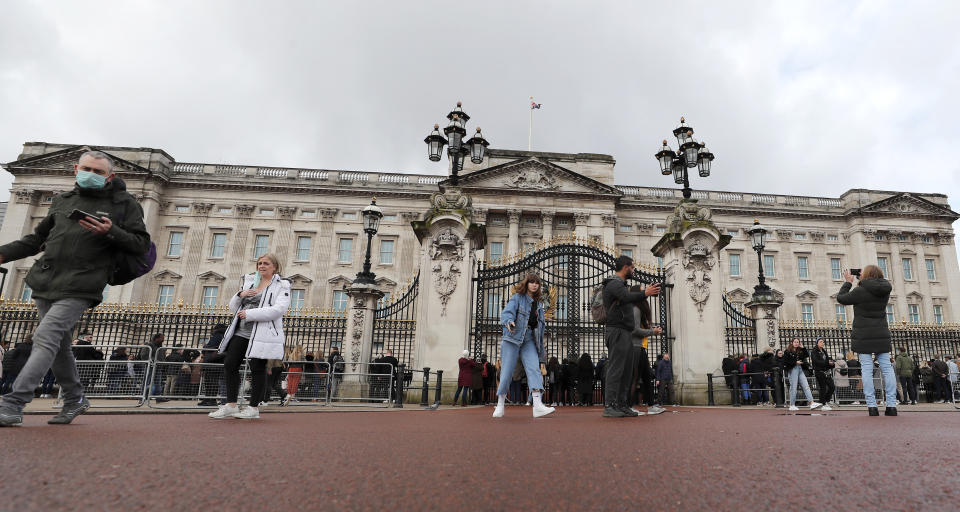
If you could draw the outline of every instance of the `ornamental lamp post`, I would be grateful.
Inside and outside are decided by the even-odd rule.
[[[365,259],[362,271],[358,273],[355,282],[359,284],[375,284],[375,275],[371,270],[371,249],[373,236],[377,233],[380,221],[383,216],[381,208],[376,205],[376,198],[374,197],[370,204],[362,210],[363,228],[368,237],[368,242],[365,255]]]
[[[683,185],[683,195],[684,199],[690,199],[692,191],[689,184],[689,170],[699,166],[699,176],[704,177],[710,177],[711,164],[715,157],[706,147],[704,143],[696,141],[693,136],[694,130],[685,123],[685,119],[681,117],[680,125],[672,131],[678,143],[678,152],[673,152],[665,139],[659,152],[654,155],[660,165],[660,170],[663,175],[673,174],[675,183]]]
[[[439,125],[435,123],[434,130],[423,140],[428,146],[428,158],[435,162],[440,160],[443,146],[447,146],[447,155],[451,162],[451,185],[458,185],[458,174],[463,168],[464,159],[469,155],[471,162],[478,164],[483,162],[489,142],[482,135],[481,130],[478,126],[475,134],[469,140],[464,140],[466,133],[466,122],[471,118],[463,111],[461,102],[457,102],[456,108],[446,115],[450,123],[443,129],[443,135],[440,134]]]
[[[759,284],[755,286],[755,291],[754,296],[769,295],[771,290],[769,286],[765,284],[765,278],[763,266],[763,259],[762,255],[765,245],[765,237],[768,231],[765,227],[760,224],[758,219],[755,219],[753,226],[747,232],[751,239],[753,249],[757,252],[758,256],[759,270],[758,276],[759,280]]]

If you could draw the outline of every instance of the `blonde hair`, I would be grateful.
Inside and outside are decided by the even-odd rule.
[[[255,260],[259,263],[263,259],[268,259],[272,263],[275,268],[274,274],[280,275],[281,271],[281,266],[277,257],[272,253],[265,253]]]
[[[846,359],[851,360],[856,359],[855,355],[852,351],[848,351],[845,355]]]
[[[861,279],[876,278],[883,279],[884,277],[882,270],[876,265],[866,265],[861,271]]]
[[[301,345],[297,344],[291,348],[287,348],[286,353],[286,359],[289,361],[300,361],[304,359],[304,354],[303,349]]]

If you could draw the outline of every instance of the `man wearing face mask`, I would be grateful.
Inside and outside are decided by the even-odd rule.
[[[114,176],[111,157],[99,151],[88,151],[82,155],[75,166],[76,184],[73,189],[54,198],[47,215],[38,225],[34,232],[17,241],[0,246],[0,264],[43,253],[27,273],[26,282],[32,289],[40,320],[33,337],[34,345],[29,358],[19,374],[9,394],[3,396],[0,406],[0,426],[19,426],[22,422],[22,410],[32,399],[35,386],[51,367],[62,392],[63,408],[48,424],[67,424],[89,408],[71,350],[72,330],[86,310],[100,303],[103,290],[116,268],[115,255],[120,252],[145,253],[151,240],[143,221],[143,210],[134,197],[127,192],[123,181]]]

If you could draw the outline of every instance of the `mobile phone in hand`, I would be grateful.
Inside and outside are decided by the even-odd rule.
[[[74,209],[69,215],[68,218],[72,220],[78,221],[85,218],[91,218],[97,220],[101,219],[97,216],[78,209]]]

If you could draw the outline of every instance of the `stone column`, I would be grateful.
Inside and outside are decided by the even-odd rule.
[[[332,259],[331,253],[332,247],[336,242],[336,235],[334,231],[334,220],[338,212],[337,208],[318,208],[318,215],[320,219],[319,241],[315,259],[313,263],[314,278],[310,300],[314,307],[322,307],[326,299],[324,292],[329,292],[327,279],[331,277],[330,272],[330,267]]]
[[[757,353],[762,353],[767,347],[774,348],[779,347],[779,322],[776,316],[777,311],[782,304],[782,302],[776,300],[771,294],[768,296],[759,296],[755,293],[753,299],[745,305],[756,322],[756,329]]]
[[[585,212],[574,212],[575,230],[576,235],[581,238],[589,238],[589,228],[590,214]]]
[[[922,309],[921,313],[923,322],[934,322],[933,307],[933,297],[931,284],[927,277],[926,258],[926,254],[922,238],[926,234],[921,232],[911,233],[910,238],[916,249],[916,260],[917,274],[915,277],[919,286],[919,290],[923,297]]]
[[[485,232],[483,226],[473,223],[468,207],[471,199],[456,189],[442,194],[434,194],[430,201],[434,206],[424,220],[411,223],[422,246],[420,266],[421,272],[418,310],[415,366],[443,370],[447,379],[455,382],[458,370],[457,362],[463,349],[474,349],[470,345],[470,329],[473,300],[472,273],[476,266],[476,253],[485,246]]]
[[[143,219],[148,233],[161,233],[160,215],[162,207],[159,195],[153,188],[144,194],[136,194],[135,197],[142,207],[144,214]],[[111,298],[110,302],[132,303],[137,302],[142,302],[146,300],[146,294],[150,292],[147,286],[139,286],[134,282],[120,287],[120,293],[119,297]],[[164,249],[162,241],[151,236],[151,240],[157,247],[158,254],[161,254]],[[140,278],[144,280],[147,278]]]
[[[610,247],[615,247],[616,215],[610,214],[604,214],[601,216],[603,224],[602,239],[605,246]]]
[[[32,231],[32,215],[39,199],[40,193],[34,190],[18,189],[11,191],[11,200],[8,204],[0,235],[5,242],[9,242],[20,239]],[[27,258],[13,262],[4,263],[9,270],[6,281],[5,288],[2,292],[5,300],[18,299],[23,276],[25,272],[18,272],[18,269],[29,268],[32,264],[33,258]]]
[[[552,210],[542,210],[541,215],[542,223],[543,227],[542,232],[542,240],[545,242],[549,242],[553,237],[553,224],[556,212]]]
[[[946,285],[947,293],[947,297],[960,297],[960,265],[958,265],[958,259],[956,247],[954,243],[954,233],[941,232],[937,234],[936,240],[940,250],[941,268],[940,270],[944,275],[938,278]],[[946,303],[944,312],[945,322],[960,322],[960,300],[950,300]]]
[[[297,210],[297,207],[278,206],[277,211],[281,218],[279,228],[277,232],[276,249],[277,256],[282,265],[288,265],[293,258],[289,257],[291,250],[291,245],[295,244],[295,240],[291,240],[293,235],[292,220]]]
[[[212,203],[196,202],[192,204],[193,210],[199,217],[198,221],[193,229],[193,231],[187,252],[187,261],[184,272],[185,279],[181,284],[179,295],[186,302],[190,303],[195,294],[195,289],[197,285],[197,277],[200,264],[205,249],[204,244],[205,236],[209,219],[209,213],[213,207]]]
[[[674,340],[672,349],[676,391],[684,404],[703,404],[707,402],[706,387],[706,374],[714,372],[725,355],[724,316],[722,305],[722,282],[718,257],[719,251],[729,243],[731,237],[721,232],[710,219],[712,215],[709,209],[697,205],[695,201],[686,200],[681,202],[667,220],[668,230],[652,249],[653,255],[664,258],[668,283],[674,284],[671,292],[671,327]]]
[[[511,209],[507,211],[509,222],[509,234],[507,251],[505,255],[512,255],[518,253],[521,249],[519,241],[519,225],[521,213],[521,210],[515,209]]]
[[[342,354],[347,365],[348,371],[354,373],[369,373],[367,367],[359,365],[357,363],[370,363],[372,359],[373,316],[377,301],[385,294],[374,284],[353,283],[347,291],[350,300],[347,312],[345,338],[342,344]]]
[[[903,268],[902,257],[900,251],[899,232],[890,231],[889,236],[889,245],[891,250],[890,263],[888,270],[890,275],[885,277],[892,283],[893,287],[892,294],[896,300],[894,309],[895,313],[895,321],[898,322],[908,317],[906,283]],[[916,260],[913,264],[914,279],[916,277]]]

